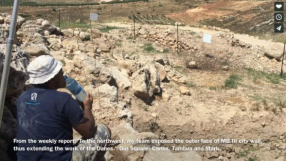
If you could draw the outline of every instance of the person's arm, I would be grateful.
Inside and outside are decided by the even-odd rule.
[[[93,100],[92,96],[88,93],[87,92],[87,97],[85,101],[81,104],[83,109],[84,109],[84,113],[83,120],[78,124],[72,127],[76,130],[76,131],[86,139],[92,138],[94,134],[95,130],[95,121],[91,111],[92,109]]]

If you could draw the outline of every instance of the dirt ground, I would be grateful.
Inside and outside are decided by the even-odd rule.
[[[168,14],[167,17],[169,17],[178,21],[188,24],[198,24],[200,20],[211,19],[215,19],[219,20],[224,16],[228,16],[234,14],[238,12],[243,12],[256,7],[260,5],[265,3],[266,2],[252,1],[220,1],[216,3],[203,5],[193,9],[189,9],[186,11],[182,13],[176,13]]]
[[[119,98],[131,98],[131,110],[133,114],[133,127],[140,132],[153,132],[166,139],[207,139],[211,140],[218,139],[259,140],[259,143],[215,144],[222,150],[218,152],[198,152],[204,160],[218,160],[219,156],[223,156],[228,158],[232,161],[265,161],[274,160],[278,161],[284,158],[286,143],[286,136],[285,132],[286,98],[283,91],[286,90],[286,80],[278,77],[279,83],[273,83],[269,78],[272,72],[279,76],[281,62],[276,60],[270,59],[257,53],[251,49],[231,45],[226,39],[216,37],[222,32],[220,31],[184,26],[180,28],[180,32],[194,32],[193,37],[197,43],[199,49],[197,53],[193,55],[185,51],[177,56],[174,50],[167,53],[143,53],[141,46],[149,42],[139,37],[133,42],[125,37],[122,43],[118,48],[124,49],[125,53],[130,55],[134,53],[141,56],[154,57],[161,55],[168,56],[173,67],[187,78],[187,84],[176,83],[172,81],[168,82],[161,82],[161,86],[165,93],[170,94],[170,101],[165,101],[160,97],[156,97],[151,105],[147,105],[140,99],[134,96],[132,91],[119,91]],[[107,114],[105,109],[95,109],[97,122],[105,123],[111,127],[116,127],[120,122],[115,117],[109,117],[111,113],[116,112],[109,109]],[[245,43],[258,46],[271,43],[271,41],[258,39],[247,35],[234,34],[234,37]],[[229,79],[231,75],[237,75],[239,79],[237,88],[225,88],[226,81]],[[202,41],[202,33],[209,33],[213,35],[213,43],[209,45],[205,45]],[[132,30],[132,24],[116,23],[107,23],[108,26],[116,26],[121,28],[120,30]],[[190,59],[195,60],[199,65],[199,69],[190,69],[186,68],[185,62]],[[179,90],[179,86],[186,86],[191,92],[191,96],[182,95]],[[229,71],[221,70],[226,61],[230,67]],[[110,34],[114,35],[118,34],[118,30],[110,30]],[[115,62],[107,62],[106,66],[113,66]],[[269,74],[264,74],[260,77],[259,71],[264,71]],[[177,146],[189,146],[189,144],[175,144]],[[110,59],[109,55],[105,55],[102,59]],[[211,54],[214,58],[209,58],[204,55]],[[166,144],[164,146],[171,147],[173,144]],[[200,147],[207,144],[196,144]],[[161,47],[161,46],[151,41],[156,46]],[[156,114],[155,119],[151,114]],[[173,26],[167,26],[170,28],[176,28]],[[215,145],[211,143],[207,145]]]
[[[214,43],[220,48],[212,52],[217,61],[223,59],[228,62],[231,67],[230,71],[224,71],[219,68],[210,68],[207,66],[203,66],[199,69],[187,69],[184,62],[191,57],[195,57],[186,53],[179,56],[172,52],[167,55],[175,66],[179,66],[178,70],[188,78],[188,86],[191,91],[191,96],[186,96],[179,93],[179,85],[187,86],[182,84],[178,84],[173,82],[160,84],[164,91],[171,95],[171,99],[166,102],[159,99],[154,100],[151,106],[148,106],[139,99],[132,97],[132,111],[134,115],[134,125],[135,129],[141,132],[151,131],[156,133],[162,137],[177,139],[240,139],[255,140],[260,139],[262,143],[252,144],[218,144],[222,151],[217,153],[200,152],[201,156],[206,160],[215,160],[220,156],[232,155],[231,160],[247,160],[252,159],[264,161],[278,159],[284,156],[285,134],[285,108],[284,104],[286,98],[283,91],[286,89],[286,81],[281,79],[281,83],[275,84],[266,79],[255,79],[254,74],[245,68],[256,68],[261,65],[264,71],[271,71],[279,75],[281,62],[263,57],[256,59],[258,57],[247,49],[242,49],[239,47],[231,47],[223,40],[216,40],[214,35]],[[272,43],[270,41],[262,40],[246,35],[235,34],[235,38],[252,45],[259,45]],[[224,89],[225,81],[233,74],[237,75],[241,78],[237,89]],[[190,27],[182,27],[182,29],[194,31],[198,34],[205,32],[217,35],[220,31],[202,29]],[[199,57],[195,60],[202,64],[217,63],[205,57]],[[128,44],[121,44],[125,47],[127,53],[131,53],[139,49],[132,44],[133,48],[128,48]],[[128,24],[108,23],[109,26],[131,27]],[[200,54],[206,53],[208,49],[203,47],[199,49],[203,50]],[[137,43],[144,43],[143,39],[137,39]],[[232,57],[228,57],[229,51],[234,53]],[[157,118],[152,117],[152,113],[157,114]],[[230,59],[236,59],[232,63]],[[273,148],[277,145],[280,148]],[[214,49],[215,45],[210,47]],[[170,147],[173,145],[164,145]]]
[[[229,160],[248,161],[278,161],[284,158],[286,146],[286,122],[285,117],[286,113],[286,98],[284,92],[286,88],[286,80],[272,75],[279,75],[281,62],[260,55],[246,48],[232,46],[225,40],[214,36],[214,43],[209,46],[203,46],[201,38],[203,32],[218,35],[220,31],[211,30],[186,26],[182,26],[181,30],[195,31],[197,42],[201,44],[198,54],[186,53],[177,56],[174,51],[164,54],[168,56],[177,70],[188,78],[187,85],[171,82],[162,82],[161,86],[170,96],[170,101],[163,101],[157,98],[150,105],[146,105],[143,101],[133,96],[131,92],[121,93],[119,95],[132,98],[131,110],[134,116],[134,128],[140,132],[152,131],[163,138],[194,139],[260,139],[261,142],[252,144],[219,144],[221,152],[199,152],[204,160],[218,160],[219,156],[227,156]],[[248,12],[250,9],[273,5],[269,2],[247,1],[225,1],[201,6],[190,10],[188,6],[178,5],[174,7],[163,2],[145,3],[141,2],[129,4],[109,5],[103,5],[90,7],[90,12],[98,12],[102,18],[100,23],[116,21],[123,22],[131,22],[127,17],[135,13],[139,15],[154,14],[166,15],[170,18],[187,24],[195,24],[207,19],[213,19],[207,24],[219,24],[231,25],[230,29],[236,28],[237,33],[242,29],[238,26],[244,24],[242,20],[238,23],[233,23],[240,13],[245,13],[240,17],[250,20],[258,15],[254,12]],[[21,7],[20,13],[32,15],[36,19],[38,14],[45,15],[56,23],[56,14],[51,14],[53,8],[38,8],[34,9]],[[63,16],[69,15],[69,21],[81,19],[83,15],[88,15],[89,11],[87,7],[69,8],[62,9]],[[253,46],[257,45],[262,46],[268,45],[271,41],[258,39],[248,35],[234,34],[234,37]],[[145,40],[137,39],[135,44],[125,39],[122,45],[126,53],[142,52],[140,46],[144,44]],[[112,121],[116,118],[106,118],[103,110],[98,109],[98,119],[114,128],[120,122]],[[231,75],[236,75],[239,81],[237,87],[229,89],[224,87]],[[184,63],[191,58],[200,64],[200,69],[187,69]],[[182,95],[179,90],[180,85],[187,86],[191,91],[191,96]],[[114,22],[105,25],[121,27],[132,27],[130,23],[125,24]],[[230,66],[230,70],[226,71],[221,69],[225,61]],[[11,8],[0,8],[5,12],[10,12]],[[215,58],[207,58],[205,54],[211,54]],[[273,83],[273,79],[278,79],[279,83]],[[152,57],[158,55],[154,54],[145,54]],[[78,10],[77,14],[73,13],[74,8]],[[152,113],[156,113],[157,117],[153,118]],[[159,3],[163,3],[163,7],[159,7]],[[267,20],[262,19],[259,23]]]

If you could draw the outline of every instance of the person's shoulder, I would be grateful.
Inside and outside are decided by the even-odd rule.
[[[19,95],[18,100],[19,100],[24,96],[28,94],[32,89],[27,89],[25,90]]]
[[[72,96],[68,93],[60,91],[54,90],[50,90],[49,92],[49,96],[50,95],[55,98],[61,99],[65,99],[66,100],[72,98]]]
[[[69,93],[55,90],[51,90],[47,93],[48,95],[46,96],[53,100],[53,102],[60,106],[71,102],[75,103],[73,102],[75,101]]]

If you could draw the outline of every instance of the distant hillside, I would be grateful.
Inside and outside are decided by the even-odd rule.
[[[62,0],[64,1],[58,0],[22,0],[25,2],[30,2],[45,3],[99,3],[102,1],[100,0]]]
[[[273,9],[273,2],[261,1],[221,1],[216,3],[202,5],[198,7],[190,9],[186,11],[182,12],[167,14],[167,17],[180,22],[191,25],[203,25],[214,26],[222,28],[229,29],[237,33],[249,34],[252,35],[267,39],[273,39],[274,41],[283,42],[285,41],[285,34],[274,34],[273,27],[274,20],[273,17],[274,12]]]
[[[114,3],[119,2],[127,2],[132,1],[130,2],[137,1],[142,1],[140,0],[104,0],[68,0],[64,1],[56,0],[22,0],[24,1],[20,1],[20,5],[25,6],[39,6],[37,5],[44,6],[56,5],[65,6],[74,6],[78,4],[79,5],[83,5],[88,4],[95,5],[101,3],[105,3],[105,2],[109,3],[113,1]],[[1,0],[0,2],[0,6],[9,6],[13,5],[14,0]]]
[[[1,0],[0,2],[0,6],[11,5],[13,4],[13,1],[11,0]]]

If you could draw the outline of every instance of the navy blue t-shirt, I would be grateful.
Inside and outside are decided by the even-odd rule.
[[[58,143],[59,140],[73,140],[73,132],[72,127],[80,123],[83,119],[83,111],[76,100],[73,99],[68,93],[60,92],[54,90],[39,88],[34,88],[26,91],[22,93],[18,100],[17,107],[17,126],[18,124],[17,139],[20,140],[26,140],[30,139],[37,140],[37,143],[19,143],[18,146],[19,148],[36,147],[46,147],[47,150],[43,151],[18,151],[17,153],[18,161],[70,161],[72,158],[72,151],[49,151],[49,148],[60,147],[72,147],[73,143],[64,144],[62,143]],[[57,144],[49,143],[39,143],[38,139],[39,140],[48,140],[53,139],[57,140]]]

